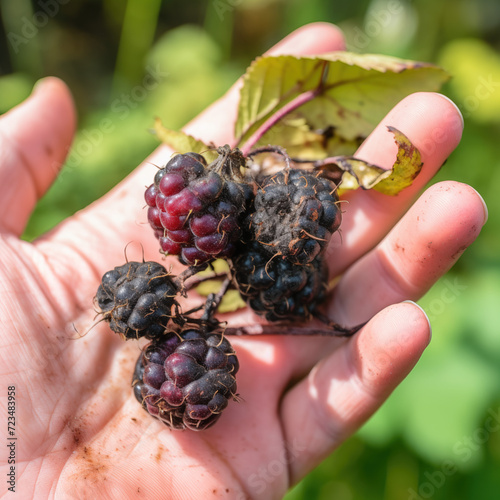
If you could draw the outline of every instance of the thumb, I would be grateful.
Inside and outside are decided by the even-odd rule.
[[[21,235],[36,203],[45,193],[58,174],[71,144],[76,124],[76,114],[69,90],[61,80],[51,77],[42,80],[36,85],[32,94],[27,100],[0,117],[0,212],[2,216],[0,223],[0,231]]]

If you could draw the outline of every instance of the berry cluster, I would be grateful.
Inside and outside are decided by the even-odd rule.
[[[132,384],[135,396],[147,412],[162,421],[172,429],[185,429],[202,430],[212,425],[227,406],[229,399],[237,399],[235,376],[239,367],[236,354],[228,340],[224,338],[217,322],[210,317],[198,321],[182,314],[176,296],[185,290],[184,279],[170,275],[163,266],[155,262],[128,262],[105,273],[99,286],[95,299],[104,320],[108,322],[111,329],[122,336],[124,340],[145,338],[151,341],[144,349],[137,361]],[[206,310],[209,314],[217,305],[213,297],[207,301]]]
[[[218,158],[209,165],[199,153],[178,154],[156,173],[154,181],[145,191],[149,222],[164,254],[176,256],[188,268],[178,276],[172,276],[161,264],[154,262],[128,262],[104,274],[96,295],[96,302],[104,319],[124,340],[145,338],[150,340],[137,361],[133,379],[133,393],[144,409],[173,429],[205,430],[218,419],[230,400],[237,398],[235,377],[239,367],[235,352],[213,316],[228,286],[236,287],[252,309],[270,321],[304,320],[320,313],[316,309],[326,298],[328,274],[324,260],[325,251],[332,234],[340,227],[341,217],[334,182],[304,170],[290,168],[288,156],[286,168],[271,176],[253,178],[248,175],[247,158],[238,150],[225,146],[217,149]],[[190,290],[188,279],[221,257],[229,262],[230,272],[219,292],[208,297],[204,305],[184,314],[177,298]],[[191,316],[200,309],[204,311],[201,317]]]

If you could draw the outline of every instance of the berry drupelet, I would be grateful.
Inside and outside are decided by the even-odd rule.
[[[328,272],[322,258],[318,257],[308,264],[299,265],[279,256],[270,257],[265,246],[254,240],[237,254],[231,262],[234,281],[241,295],[256,313],[263,316],[269,321],[298,320],[305,320],[309,319],[317,306],[323,302],[326,296]]]

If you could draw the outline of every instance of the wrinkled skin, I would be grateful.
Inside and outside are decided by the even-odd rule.
[[[264,499],[279,498],[364,423],[412,369],[430,340],[430,327],[423,311],[408,299],[416,300],[446,272],[477,236],[486,218],[485,206],[475,190],[464,184],[446,180],[424,191],[424,187],[460,141],[463,123],[457,108],[442,95],[427,93],[412,94],[394,108],[359,149],[358,157],[389,168],[395,156],[395,144],[386,124],[402,130],[422,152],[424,167],[414,185],[393,198],[374,192],[351,192],[343,206],[342,242],[336,233],[327,252],[331,276],[344,273],[328,306],[328,316],[347,326],[371,319],[353,339],[262,337],[231,338],[242,368],[238,374],[239,403],[231,402],[216,425],[203,433],[171,431],[145,413],[132,395],[130,379],[140,346],[135,341],[124,342],[102,322],[81,338],[77,337],[94,323],[92,300],[103,272],[123,263],[126,244],[129,260],[141,260],[143,244],[146,260],[159,258],[156,240],[146,221],[143,194],[155,174],[154,164],[164,164],[172,152],[162,147],[107,195],[31,244],[18,239],[36,202],[54,180],[70,145],[75,127],[74,109],[68,89],[57,79],[45,79],[26,102],[0,118],[0,255],[1,332],[0,355],[2,415],[6,416],[7,386],[16,386],[17,490],[19,498],[54,498],[247,498]],[[189,133],[217,144],[230,143],[238,96],[236,87],[185,128]],[[307,54],[344,49],[343,37],[334,26],[319,24],[303,27],[272,49],[271,53]],[[232,326],[260,321],[248,310],[223,317]],[[4,480],[8,465],[1,463]]]

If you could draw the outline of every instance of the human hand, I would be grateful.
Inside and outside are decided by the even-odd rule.
[[[162,146],[128,178],[108,194],[31,244],[18,239],[32,210],[57,174],[54,164],[62,164],[74,132],[75,120],[70,94],[60,81],[48,78],[24,104],[0,118],[0,185],[1,195],[0,286],[2,407],[5,416],[7,386],[16,386],[16,492],[25,498],[106,498],[278,498],[345,440],[376,410],[413,367],[430,340],[430,328],[424,313],[415,304],[401,301],[419,298],[458,258],[475,239],[486,219],[484,203],[471,187],[451,181],[435,185],[416,198],[460,140],[463,123],[456,106],[439,94],[421,93],[409,96],[394,108],[359,149],[357,156],[377,165],[391,167],[397,150],[387,124],[401,130],[421,150],[424,167],[414,184],[393,198],[370,190],[347,193],[342,226],[342,243],[336,234],[328,252],[331,277],[342,275],[327,307],[329,316],[342,325],[353,325],[372,318],[364,328],[349,340],[311,337],[263,336],[231,339],[241,365],[237,380],[242,402],[230,404],[215,426],[202,432],[172,431],[145,413],[132,395],[131,376],[139,351],[137,342],[123,342],[102,322],[83,337],[75,339],[73,324],[83,333],[93,324],[92,300],[103,272],[124,262],[123,249],[131,241],[142,243],[146,260],[158,260],[158,244],[145,221],[143,193],[155,173],[154,164],[164,164],[172,152]],[[238,96],[236,87],[184,129],[207,142],[230,143]],[[319,23],[301,28],[275,47],[273,53],[309,54],[344,49],[344,42],[337,28]],[[223,316],[232,325],[252,324],[258,320],[250,310]],[[127,252],[131,261],[135,250],[139,261],[143,252],[130,246]],[[167,259],[176,272],[180,267],[175,259]]]

